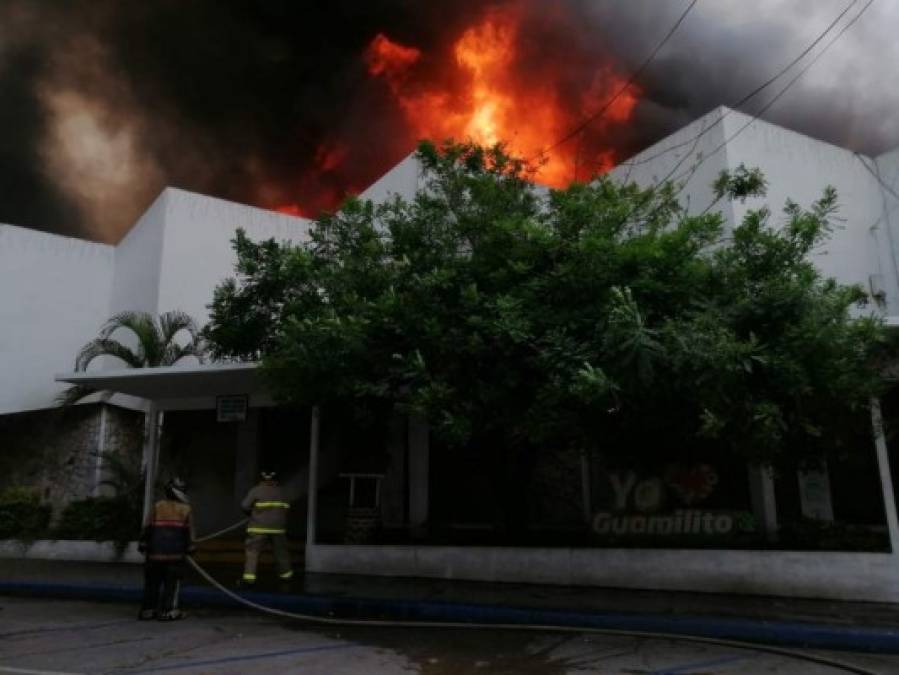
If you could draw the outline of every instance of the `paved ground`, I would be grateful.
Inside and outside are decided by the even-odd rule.
[[[316,574],[297,574],[294,592],[334,597],[456,602],[485,605],[575,611],[687,616],[710,616],[772,621],[799,621],[840,626],[877,627],[893,628],[899,626],[899,604],[863,602],[843,602],[826,600],[683,592],[593,588],[523,584],[474,582],[455,580],[395,578],[389,577]],[[139,565],[39,560],[0,560],[0,579],[9,582],[43,582],[83,584],[97,583],[141,588],[143,568]],[[239,579],[241,568],[235,564],[208,567],[214,576],[229,585]],[[269,568],[262,568],[259,590],[276,590],[275,573]],[[189,573],[185,583],[206,586],[204,582]]]
[[[234,611],[202,611],[179,623],[138,622],[134,619],[135,609],[126,605],[0,597],[0,672],[33,675],[88,673],[301,673],[305,675],[391,675],[395,674],[454,675],[469,673],[516,675],[556,675],[582,673],[741,675],[764,673],[771,675],[835,674],[846,671],[762,652],[663,639],[485,630],[446,630],[371,628],[324,630]],[[899,674],[899,657],[833,653],[818,653],[879,674]]]

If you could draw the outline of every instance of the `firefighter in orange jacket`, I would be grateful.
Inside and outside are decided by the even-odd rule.
[[[186,616],[179,608],[180,581],[183,574],[183,565],[186,555],[194,550],[195,534],[192,514],[184,482],[175,477],[164,486],[165,498],[155,504],[148,524],[144,527],[139,543],[139,551],[146,553],[144,591],[142,607],[139,615],[140,619],[178,620]]]
[[[242,502],[241,507],[249,516],[245,549],[245,569],[240,583],[243,587],[255,585],[259,556],[266,541],[270,541],[272,546],[279,571],[280,581],[287,583],[292,579],[293,573],[289,556],[286,534],[287,511],[291,506],[285,499],[274,472],[264,471],[261,475],[261,482],[252,488]]]

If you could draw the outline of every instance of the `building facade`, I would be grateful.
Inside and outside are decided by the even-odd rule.
[[[235,258],[230,242],[239,226],[254,240],[306,241],[311,221],[167,187],[117,246],[98,244],[0,224],[0,458],[33,453],[29,430],[54,415],[54,400],[64,386],[53,377],[71,371],[76,352],[116,312],[133,310],[155,314],[182,309],[203,325],[215,286],[233,273]],[[775,224],[787,198],[807,207],[830,185],[839,193],[839,226],[814,259],[824,274],[867,289],[876,300],[872,307],[892,325],[899,319],[899,150],[869,158],[720,107],[619,165],[611,176],[646,186],[670,180],[678,184],[681,201],[695,214],[710,208],[722,211],[727,228],[738,224],[747,210],[769,204]],[[401,545],[347,549],[339,544],[314,542],[306,556],[309,569],[532,581],[632,586],[652,580],[650,587],[786,593],[791,573],[798,580],[813,560],[797,554],[785,562],[783,579],[765,579],[766,552],[717,552],[728,567],[710,575],[701,552],[659,550],[645,556],[641,573],[635,576],[632,555],[620,550],[591,551],[574,548],[524,549]],[[291,424],[266,405],[252,411],[238,428],[217,426],[213,410],[193,410],[169,405],[165,426],[187,465],[208,504],[200,529],[221,527],[233,520],[235,501],[252,480],[259,463],[289,442],[297,449],[306,442]],[[89,399],[78,419],[58,427],[72,440],[46,452],[78,467],[79,480],[63,491],[53,487],[59,479],[48,469],[9,475],[5,480],[41,482],[52,502],[61,502],[96,491],[103,474],[102,453],[126,450],[138,443],[130,429],[148,407],[147,398],[118,394],[98,401]],[[415,424],[394,430],[378,498],[383,522],[415,532],[432,520],[429,476],[440,456],[430,454],[426,430]],[[838,597],[876,599],[876,584],[886,579],[899,582],[899,566],[893,555],[854,554],[847,568],[826,567],[796,593],[810,595],[833,586],[833,576],[856,575],[856,581],[832,592]],[[758,166],[770,183],[766,197],[716,203],[711,185],[721,171]],[[395,194],[411,198],[423,182],[419,165],[410,155],[360,195],[378,202]],[[327,489],[320,495],[323,502],[344,503],[346,483],[341,477],[339,440],[325,438],[316,471]],[[287,479],[298,498],[305,495],[311,457],[299,449],[288,465]],[[894,551],[899,540],[890,480],[885,481],[883,528]],[[776,485],[760,476],[749,488],[753,502],[774,501]],[[880,437],[868,471],[889,480],[885,441]],[[306,531],[307,513],[297,512],[291,522],[295,535]],[[120,370],[121,365],[108,358],[91,365],[96,372]],[[554,482],[571,487],[571,476],[563,472]],[[870,571],[868,577],[857,574],[859,565]]]

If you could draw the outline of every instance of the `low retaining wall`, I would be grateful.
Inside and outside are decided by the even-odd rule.
[[[899,602],[899,555],[880,553],[642,549],[558,549],[489,547],[393,546],[329,545],[307,545],[306,570],[312,572],[456,579],[505,582],[765,595],[887,602]]]
[[[99,562],[143,563],[145,557],[137,551],[137,542],[130,543],[121,553],[112,542],[102,542],[78,540],[39,540],[32,542],[23,542],[12,540],[2,540],[0,544],[0,559],[33,559]]]

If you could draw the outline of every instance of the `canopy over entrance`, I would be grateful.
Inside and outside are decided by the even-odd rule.
[[[231,396],[246,396],[249,407],[273,406],[274,401],[267,391],[259,374],[257,363],[240,363],[105,370],[60,374],[55,377],[56,381],[137,398],[145,402],[147,419],[144,447],[144,468],[146,475],[144,502],[144,516],[145,522],[153,502],[159,455],[159,435],[162,418],[161,412],[168,410],[216,409],[218,397]],[[307,535],[314,542],[315,495],[315,476],[318,448],[318,410],[314,409],[312,419],[310,457],[309,520]]]
[[[247,395],[254,406],[271,405],[271,400],[259,376],[257,363],[241,363],[237,364],[217,364],[144,368],[130,368],[81,372],[57,375],[56,381],[137,397],[155,404],[160,409],[181,409],[214,408],[216,397],[227,395]]]

